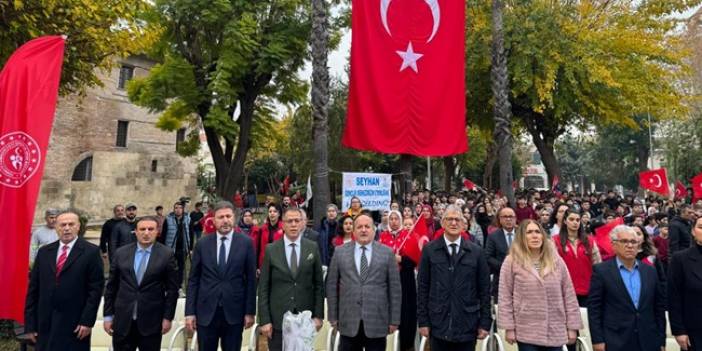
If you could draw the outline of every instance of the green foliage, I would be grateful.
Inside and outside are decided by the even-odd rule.
[[[100,81],[96,75],[96,69],[107,69],[113,65],[115,57],[125,57],[131,54],[140,52],[151,45],[160,29],[148,26],[138,20],[140,14],[148,8],[148,1],[140,0],[44,0],[0,0],[0,68],[19,46],[34,38],[45,35],[56,35],[63,34],[67,36],[65,55],[61,83],[61,94],[83,92],[87,86],[100,85]]]
[[[663,165],[669,170],[669,179],[681,180],[684,184],[689,185],[689,180],[696,175],[702,173],[702,160],[699,156],[702,152],[702,118],[698,110],[692,115],[665,123],[661,128],[660,139],[658,146],[661,148],[663,155]]]

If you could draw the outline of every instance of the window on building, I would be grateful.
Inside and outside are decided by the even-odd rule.
[[[92,163],[93,157],[89,156],[82,160],[74,169],[71,181],[92,181]]]
[[[176,139],[176,148],[182,143],[185,141],[185,136],[186,130],[185,128],[181,128],[177,130]]]
[[[152,160],[151,165],[151,172],[157,172],[158,165],[158,161],[156,160]]]
[[[129,122],[127,121],[118,121],[116,144],[117,147],[126,147],[127,145],[127,139]]]
[[[120,69],[119,79],[118,84],[118,89],[123,90],[125,89],[127,82],[133,78],[134,68],[133,66],[126,65],[122,65]]]

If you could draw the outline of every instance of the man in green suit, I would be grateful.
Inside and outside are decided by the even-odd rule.
[[[283,240],[279,240],[269,244],[265,251],[258,287],[258,316],[261,333],[269,338],[269,351],[281,351],[283,343],[282,326],[283,315],[288,311],[299,313],[307,310],[311,311],[317,330],[321,328],[324,315],[323,277],[321,261],[318,247],[315,242],[302,237],[304,223],[301,208],[287,208],[283,215],[283,223],[284,235]]]

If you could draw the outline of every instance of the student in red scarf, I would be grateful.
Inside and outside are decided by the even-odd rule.
[[[263,258],[265,253],[266,247],[268,244],[283,238],[283,224],[280,219],[281,215],[281,208],[277,205],[271,202],[267,207],[268,215],[264,224],[259,227],[254,236],[258,239],[258,243],[256,252],[258,260],[258,266],[259,270],[263,262]]]
[[[587,299],[590,287],[590,282],[593,270],[593,265],[601,262],[602,260],[597,246],[594,237],[587,235],[581,222],[581,214],[572,208],[568,208],[563,215],[563,224],[558,235],[553,236],[553,240],[558,253],[561,256],[567,267],[574,287],[578,302],[581,307],[586,307]]]
[[[400,278],[402,289],[402,295],[400,333],[400,351],[413,350],[417,327],[416,303],[417,299],[415,273],[421,254],[416,234],[402,228],[402,216],[399,211],[393,210],[388,214],[388,230],[381,232],[379,238],[379,242],[393,249],[400,269]]]
[[[440,223],[434,219],[433,214],[432,206],[424,204],[426,205],[422,205],[422,210],[420,216],[424,217],[424,221],[427,229],[426,234],[429,238],[433,238],[435,231],[442,227],[441,226]],[[417,231],[420,232],[422,231]]]

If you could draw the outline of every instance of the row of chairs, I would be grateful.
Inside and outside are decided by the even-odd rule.
[[[162,338],[161,351],[197,351],[197,331],[193,334],[190,342],[186,332],[184,315],[185,307],[185,298],[179,298],[177,304],[175,315],[171,330]],[[100,351],[112,351],[112,338],[103,329],[103,302],[102,300],[97,314],[98,318],[92,332],[91,345],[91,350]],[[315,351],[338,351],[340,336],[339,332],[335,329],[334,330],[326,319],[315,340]],[[485,339],[476,344],[476,351],[517,351],[516,344],[511,345],[505,341],[505,331],[500,329]],[[577,340],[577,351],[592,351],[591,339],[589,331],[587,308],[581,308],[580,312],[584,325]],[[259,347],[259,339],[258,324],[244,331],[242,337],[242,344],[241,351],[257,351]],[[666,351],[676,351],[680,349],[671,333],[670,325],[666,322]],[[388,336],[386,351],[399,351],[399,331]],[[420,338],[418,351],[424,351],[428,345],[426,338]],[[327,308],[325,300],[325,312]]]

